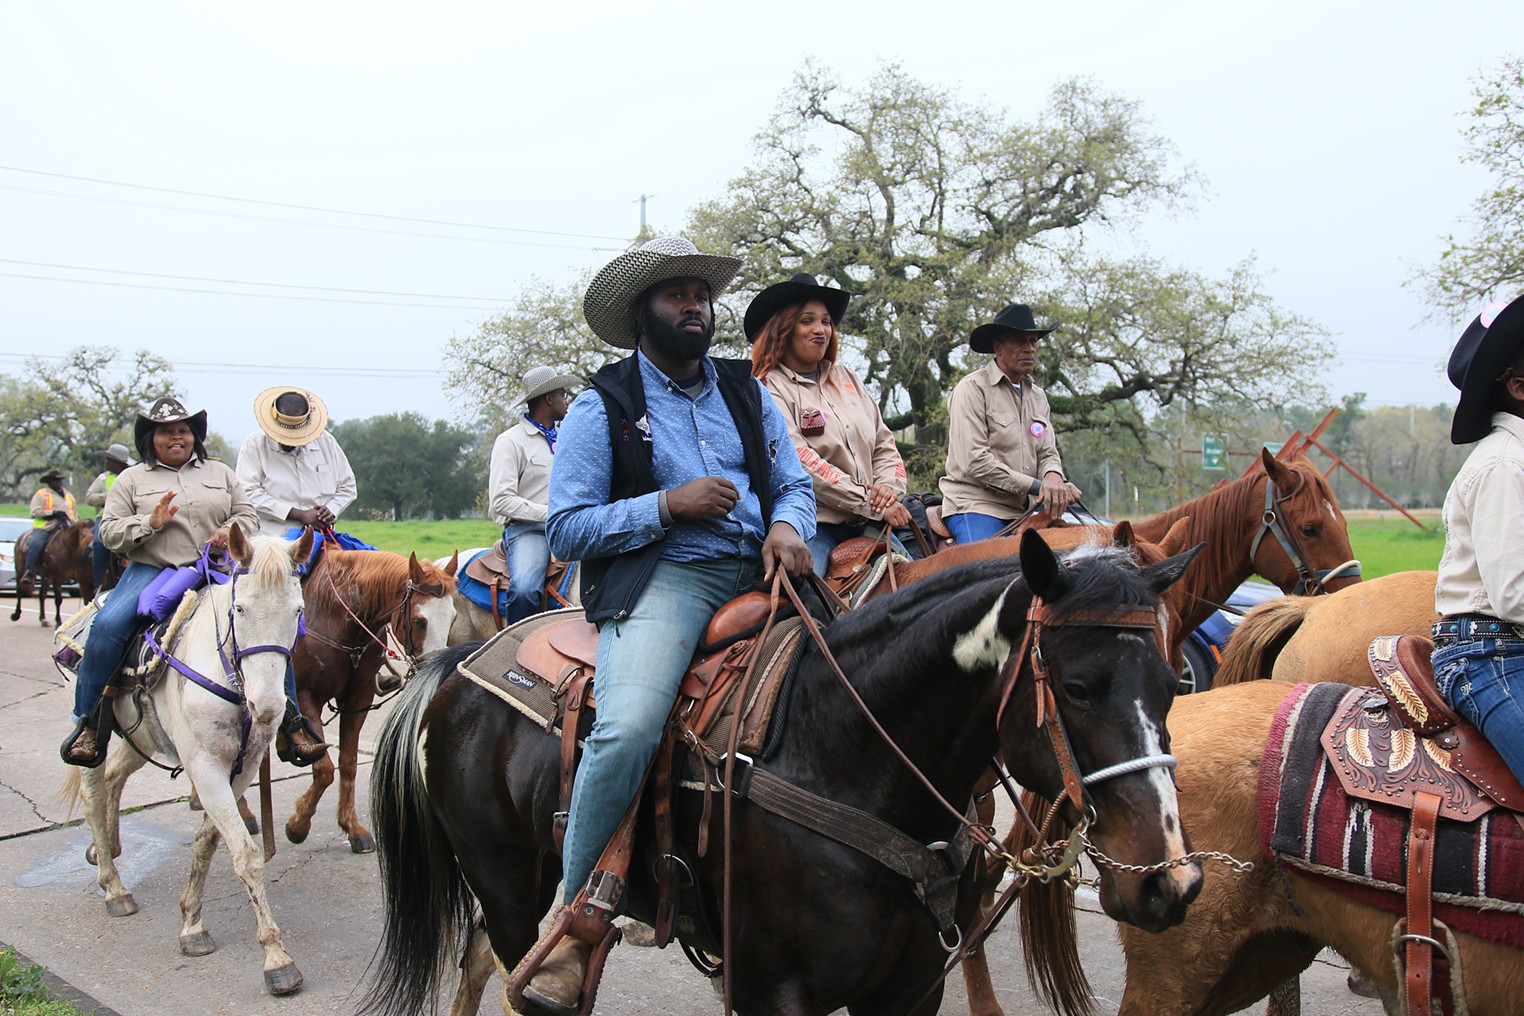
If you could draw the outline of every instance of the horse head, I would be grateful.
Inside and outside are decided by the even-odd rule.
[[[1346,522],[1330,484],[1313,463],[1300,451],[1283,462],[1266,449],[1262,449],[1261,462],[1264,468],[1263,511],[1249,555],[1254,569],[1288,593],[1330,593],[1360,580],[1360,565],[1350,545]]]
[[[388,631],[388,651],[383,655],[381,668],[377,675],[377,689],[385,694],[401,686],[411,675],[416,659],[445,647],[455,615],[454,595],[456,588],[454,573],[459,557],[453,557],[444,569],[417,558],[416,553],[410,553],[408,563],[408,577],[406,590]]]
[[[233,581],[212,587],[208,595],[213,606],[212,614],[223,631],[229,631],[230,662],[239,672],[255,722],[271,725],[280,719],[285,705],[284,674],[305,602],[296,569],[310,554],[312,539],[310,531],[294,543],[275,537],[246,537],[236,522],[229,526],[228,553],[237,566]],[[208,656],[202,673],[222,673],[218,647],[215,642],[199,647]],[[187,638],[185,652],[192,652],[193,641]]]
[[[1069,821],[1089,820],[1083,843],[1100,870],[1100,901],[1109,916],[1152,931],[1178,924],[1202,883],[1200,864],[1183,860],[1191,850],[1179,818],[1165,719],[1178,679],[1166,656],[1168,628],[1161,594],[1183,574],[1201,546],[1146,565],[1137,564],[1130,548],[1086,547],[1061,561],[1036,533],[1023,537],[1021,558],[1024,581],[1034,597],[1029,615],[1022,603],[1023,618],[1033,626],[1021,637],[1026,658],[1013,658],[1009,666],[1019,668],[1012,702],[1000,721],[1001,742],[1008,764],[1029,774],[1023,784],[1051,799],[1062,801]]]

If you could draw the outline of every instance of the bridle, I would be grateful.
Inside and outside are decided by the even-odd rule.
[[[319,642],[349,654],[352,668],[358,668],[361,658],[373,648],[378,648],[387,661],[405,661],[406,665],[398,690],[413,676],[416,668],[417,647],[414,627],[409,621],[414,592],[433,598],[443,597],[445,590],[444,583],[415,583],[409,576],[400,601],[394,606],[382,611],[368,624],[351,608],[334,581],[331,570],[324,561],[323,574],[334,597],[344,611],[363,631],[368,641],[363,640],[357,645],[346,645],[308,626],[306,634]],[[394,630],[398,623],[404,630],[399,641]],[[376,693],[381,695],[379,666]]]
[[[1330,569],[1312,569],[1294,531],[1288,528],[1277,510],[1277,506],[1282,506],[1305,485],[1306,479],[1299,475],[1300,482],[1297,487],[1283,496],[1277,497],[1274,477],[1266,472],[1265,501],[1259,527],[1249,549],[1249,562],[1257,570],[1255,559],[1261,542],[1267,533],[1274,536],[1299,576],[1291,595],[1318,595],[1328,593],[1325,582],[1342,577],[1360,577],[1362,564],[1355,558]]]

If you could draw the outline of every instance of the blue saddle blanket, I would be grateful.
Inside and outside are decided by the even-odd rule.
[[[464,568],[478,557],[490,552],[491,547],[473,555],[465,561],[461,561],[456,573],[457,590],[471,602],[485,610],[492,611],[492,592],[491,587],[466,575]],[[505,616],[508,609],[509,591],[505,588],[499,592],[497,612],[499,616]]]

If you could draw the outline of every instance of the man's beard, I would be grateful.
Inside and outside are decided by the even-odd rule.
[[[714,327],[713,321],[700,333],[689,332],[681,327],[683,323],[696,318],[683,319],[675,326],[660,320],[643,307],[640,314],[643,339],[649,342],[654,351],[669,359],[682,361],[699,359],[707,353],[712,343]]]

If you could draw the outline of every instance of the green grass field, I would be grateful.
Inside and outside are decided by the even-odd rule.
[[[1362,514],[1349,519],[1350,539],[1365,579],[1405,570],[1435,570],[1443,549],[1443,537],[1436,510],[1419,513],[1427,529],[1421,531],[1406,519],[1393,513],[1379,517],[1366,517]],[[404,553],[416,551],[421,558],[431,559],[448,556],[454,551],[490,545],[500,536],[500,529],[485,519],[468,520],[416,521],[399,522],[344,520],[341,529],[384,550]],[[0,514],[26,514],[26,505],[0,504]],[[94,510],[81,505],[82,512]]]

